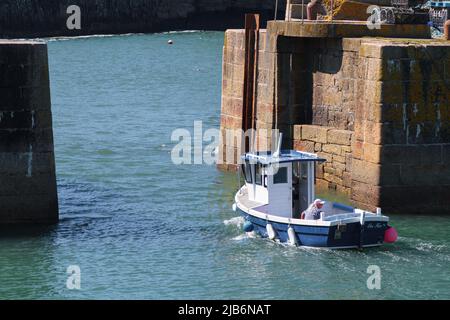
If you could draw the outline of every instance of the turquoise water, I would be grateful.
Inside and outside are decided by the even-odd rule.
[[[240,229],[241,220],[230,210],[238,180],[234,174],[223,173],[208,165],[173,165],[170,156],[172,130],[179,128],[192,129],[194,120],[202,120],[204,129],[219,127],[221,72],[221,58],[224,33],[193,33],[102,37],[49,41],[49,52],[56,155],[61,221],[54,227],[2,229],[0,240],[0,298],[63,299],[387,299],[450,299],[450,217],[392,216],[392,223],[400,233],[399,243],[361,252],[294,248],[259,239],[247,238]],[[81,290],[68,290],[66,268],[77,264],[81,270]],[[369,265],[378,265],[381,271],[381,290],[369,290],[366,284]],[[166,45],[169,38],[174,40],[174,46]]]

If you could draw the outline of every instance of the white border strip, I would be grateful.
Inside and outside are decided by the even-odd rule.
[[[235,201],[238,208],[243,211],[253,216],[261,219],[279,223],[302,226],[307,226],[328,227],[343,224],[355,223],[360,222],[360,217],[355,217],[332,221],[314,220],[307,220],[287,218],[268,214],[255,210],[256,206],[252,208],[246,208],[243,204],[239,202],[238,196],[239,192],[235,196]],[[366,212],[366,216],[365,221],[370,222],[376,221],[379,222],[388,222],[389,218],[386,216],[378,216],[374,213]]]

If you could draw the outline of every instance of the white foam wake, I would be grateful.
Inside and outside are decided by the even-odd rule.
[[[240,227],[244,224],[244,218],[239,216],[240,217],[234,217],[228,220],[224,220],[223,223],[226,225],[234,225]]]

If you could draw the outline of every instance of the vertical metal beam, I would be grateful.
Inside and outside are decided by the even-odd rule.
[[[259,14],[246,14],[245,19],[245,51],[244,74],[243,111],[243,123],[242,128],[245,132],[250,129],[255,129],[256,125],[255,123],[256,119],[256,95],[257,73],[257,65],[259,46],[258,44],[259,40],[260,18]],[[250,137],[251,142],[245,140],[245,152],[250,152],[250,144],[253,143],[253,137]]]
[[[274,16],[275,14],[274,20],[277,21],[278,7],[278,0],[276,0],[275,9],[275,13]]]
[[[291,21],[292,10],[291,7],[291,0],[287,0],[286,8],[286,12],[285,19],[287,21]]]
[[[302,11],[301,16],[301,20],[303,24],[304,22],[304,15],[305,7],[304,0],[302,0],[302,9],[301,9]]]
[[[333,7],[334,5],[333,0],[331,0],[330,4],[331,8],[331,21],[333,21],[333,14],[334,8]]]

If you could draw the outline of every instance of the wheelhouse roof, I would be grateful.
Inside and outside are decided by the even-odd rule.
[[[260,164],[267,165],[277,163],[302,162],[325,162],[327,159],[320,158],[315,154],[300,151],[292,150],[282,150],[277,158],[273,156],[273,152],[269,151],[264,151],[253,153],[248,153],[244,154],[241,158],[246,161],[252,161]]]

